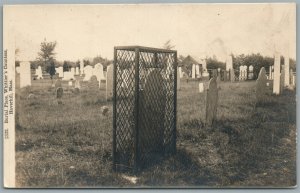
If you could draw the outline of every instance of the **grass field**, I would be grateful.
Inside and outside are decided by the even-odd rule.
[[[16,179],[18,187],[150,187],[284,187],[296,185],[296,104],[294,91],[286,91],[280,96],[270,95],[268,103],[259,106],[255,105],[255,82],[220,83],[219,98],[217,117],[214,127],[210,129],[204,128],[205,108],[205,93],[198,93],[197,82],[191,82],[182,81],[181,88],[178,92],[177,111],[177,154],[166,158],[159,164],[149,167],[137,175],[137,180],[135,184],[124,177],[124,174],[111,172],[112,158],[111,152],[112,146],[112,102],[105,102],[105,84],[97,91],[85,88],[78,94],[74,93],[65,85],[65,92],[62,105],[58,105],[55,96],[51,83],[43,84],[33,80],[31,88],[17,89],[16,142]],[[101,110],[104,105],[108,106],[109,110],[108,116],[103,116]]]

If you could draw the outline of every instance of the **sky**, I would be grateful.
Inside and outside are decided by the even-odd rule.
[[[245,54],[258,53],[272,57],[276,51],[285,56],[296,59],[296,4],[278,3],[274,4],[157,4],[105,5],[16,5],[4,6],[4,43],[9,33],[14,36],[15,46],[19,51],[17,59],[23,61],[35,60],[40,49],[40,43],[44,41],[56,41],[57,45],[55,49],[56,59],[60,61],[67,60],[73,61],[100,56],[113,60],[113,46],[119,46],[136,45],[161,48],[166,41],[170,40],[178,54],[185,56],[190,55],[201,58],[216,56],[221,61],[225,61],[229,54]]]

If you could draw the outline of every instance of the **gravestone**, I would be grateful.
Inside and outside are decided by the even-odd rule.
[[[82,89],[81,88],[80,81],[78,80],[76,80],[75,83],[74,88]]]
[[[63,80],[74,80],[75,78],[74,79],[74,74],[71,72],[64,72],[63,75],[64,75]]]
[[[30,63],[28,62],[20,62],[20,88],[26,87],[27,86],[31,86],[31,76]]]
[[[251,66],[250,64],[249,69],[248,79],[252,80],[253,78],[253,70],[254,68],[252,64]]]
[[[232,57],[230,54],[227,58],[226,63],[226,71],[231,71],[229,70],[233,68]]]
[[[69,81],[68,84],[70,86],[74,85],[73,84],[72,81]]]
[[[213,123],[216,118],[217,113],[218,97],[218,90],[216,78],[211,78],[213,79],[210,79],[207,92],[206,99],[206,125],[207,127],[211,127]]]
[[[195,68],[196,68],[194,63],[193,65],[192,63],[192,79],[196,78],[195,77]]]
[[[43,79],[42,71],[41,66],[38,66],[37,70],[36,68],[36,73],[35,74],[37,77],[37,79]]]
[[[89,81],[93,75],[93,67],[89,65],[88,65],[84,67],[84,76],[85,74],[83,81]]]
[[[99,82],[99,89],[101,85],[101,80],[102,80],[106,79],[104,77],[103,71],[103,67],[102,64],[99,63],[95,65],[93,71],[93,75],[97,77],[97,79]]]
[[[82,59],[80,62],[80,75],[81,77],[84,73],[84,64]]]
[[[74,77],[75,74],[75,69],[76,68],[72,67],[70,72],[71,72]]]
[[[234,82],[235,80],[235,75],[234,70],[232,67],[230,70],[230,78],[231,82]]]
[[[285,85],[284,86],[285,82],[285,65],[281,65],[281,69],[280,80],[280,92],[283,92]]]
[[[75,70],[75,75],[79,75],[80,74],[79,69],[79,67],[76,67]]]
[[[289,58],[290,57],[286,56],[284,58],[284,72],[283,70],[284,76],[284,86],[287,87],[290,85],[290,73],[289,75],[290,71]]]
[[[199,93],[203,93],[204,91],[204,85],[201,81],[201,83],[199,83]]]
[[[165,81],[164,80],[160,73],[159,69],[155,69],[145,78],[147,78],[144,89],[140,91],[139,110],[139,140],[141,143],[141,152],[147,152],[151,153],[153,152],[157,153],[163,151],[164,135],[165,110],[166,106],[166,93],[164,88],[164,84],[159,84]]]
[[[200,73],[199,66],[197,63],[195,66],[195,77],[198,78],[199,78]]]
[[[177,69],[177,89],[180,90],[180,85],[181,87],[180,82],[180,71],[178,67]]]
[[[262,67],[259,73],[258,77],[256,81],[256,103],[258,104],[263,103],[267,101],[267,85],[267,80],[266,71],[264,67]]]
[[[55,88],[62,87],[62,84],[60,79],[58,79],[56,80],[54,86],[55,84]]]
[[[112,99],[113,95],[113,69],[112,65],[111,65],[107,67],[106,80],[106,100],[108,100]]]
[[[99,88],[99,84],[96,76],[92,76],[90,79],[89,83],[88,84],[89,89],[96,90],[100,89]]]
[[[183,77],[182,68],[183,67],[178,67],[179,71],[179,77],[182,78]]]
[[[216,77],[217,79],[218,75],[217,69],[213,69],[212,72],[212,77]]]
[[[273,93],[278,95],[279,93],[280,95],[280,55],[279,53],[275,53],[274,64],[274,70],[273,85]]]
[[[63,67],[61,66],[59,67],[58,67],[56,72],[60,75],[58,75],[59,78],[63,78],[64,76]]]
[[[62,87],[58,87],[56,90],[56,97],[57,99],[61,99],[63,96],[63,88]]]

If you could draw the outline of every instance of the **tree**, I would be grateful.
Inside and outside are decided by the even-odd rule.
[[[49,71],[49,73],[52,80],[54,75],[55,75],[56,71],[54,62],[52,59]]]
[[[64,71],[69,71],[69,67],[70,69],[68,62],[66,61],[64,61],[63,66],[63,71],[66,72]]]
[[[175,46],[176,45],[171,45],[171,40],[169,40],[165,42],[163,46],[164,49],[170,50],[174,48]]]
[[[50,72],[50,67],[55,58],[54,57],[56,53],[54,53],[54,50],[57,44],[56,42],[46,42],[46,39],[45,41],[41,43],[41,45],[40,52],[38,52],[38,56],[37,60],[43,62],[44,66],[44,67],[49,74]]]

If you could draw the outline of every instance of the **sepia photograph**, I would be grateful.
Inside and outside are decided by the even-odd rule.
[[[3,5],[3,179],[5,188],[297,188],[296,135],[296,3],[162,3],[158,4],[59,4]]]

